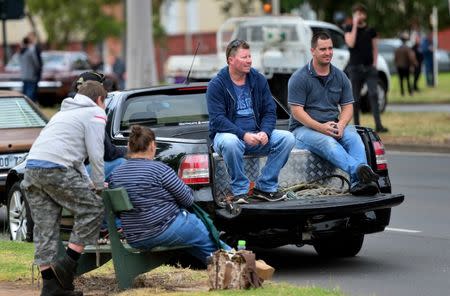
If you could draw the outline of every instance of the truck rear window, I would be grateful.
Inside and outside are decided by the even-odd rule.
[[[205,93],[197,93],[193,94],[180,94],[168,95],[164,94],[139,96],[128,99],[125,103],[121,119],[121,130],[127,129],[134,124],[139,124],[152,127],[176,125],[196,125],[208,123],[208,114]]]

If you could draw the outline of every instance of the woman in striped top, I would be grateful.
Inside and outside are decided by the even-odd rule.
[[[156,150],[155,136],[152,130],[142,126],[134,125],[131,129],[128,146],[128,160],[114,171],[108,180],[110,188],[125,187],[134,209],[121,213],[122,224],[127,242],[133,247],[139,249],[150,249],[157,246],[178,246],[182,245],[193,246],[186,251],[206,264],[206,257],[218,249],[211,239],[208,231],[203,223],[195,215],[190,213],[185,209],[193,204],[193,194],[191,189],[186,185],[182,181],[169,166],[161,162],[153,160]]]

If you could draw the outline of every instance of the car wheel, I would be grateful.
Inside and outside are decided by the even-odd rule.
[[[30,211],[28,203],[23,192],[20,187],[20,182],[16,182],[11,188],[8,194],[7,209],[7,220],[9,228],[10,234],[10,239],[14,241],[24,241],[31,242],[33,239],[33,228],[34,224],[32,220]]]
[[[384,112],[386,108],[387,104],[387,87],[385,82],[380,78],[379,78],[377,82],[377,86],[378,102],[380,113]],[[361,98],[361,102],[360,109],[361,107],[361,112],[366,113],[372,112],[371,111],[370,104],[368,100],[367,91],[367,87],[365,84],[362,91],[363,96],[362,94]]]
[[[357,255],[361,249],[363,244],[364,238],[364,234],[341,234],[328,237],[320,238],[313,244],[314,248],[319,255],[323,257],[352,257]]]

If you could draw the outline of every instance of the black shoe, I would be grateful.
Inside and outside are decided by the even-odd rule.
[[[264,200],[273,202],[274,201],[279,201],[285,199],[286,197],[284,193],[279,191],[275,192],[267,192],[254,188],[253,191],[253,196]]]
[[[371,196],[376,194],[379,193],[379,189],[377,184],[374,182],[372,181],[368,183],[364,183],[360,182],[351,187],[350,192],[351,194],[356,195],[362,195]]]
[[[379,177],[376,173],[374,173],[370,166],[366,165],[367,164],[363,164],[358,166],[356,173],[358,180],[363,183],[367,183],[374,182],[378,181]]]
[[[81,291],[77,291],[65,289],[61,286],[59,282],[56,278],[51,278],[53,279],[43,279],[43,287],[41,292],[41,296],[83,296],[83,294]]]
[[[389,131],[388,128],[384,127],[378,127],[380,128],[376,128],[376,132],[381,133],[385,133]]]
[[[51,266],[56,278],[64,289],[73,291],[74,287],[73,282],[77,266],[77,262],[65,254],[64,257],[60,258],[53,264]]]
[[[233,203],[240,204],[249,204],[249,198],[247,194],[243,194],[235,196],[233,198]]]

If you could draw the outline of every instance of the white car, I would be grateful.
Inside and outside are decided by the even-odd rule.
[[[306,20],[305,23],[308,24],[314,33],[321,31],[327,32],[332,38],[334,48],[333,53],[333,59],[332,64],[344,71],[349,61],[350,53],[345,42],[344,31],[336,25],[327,22]],[[377,62],[378,78],[378,98],[379,108],[382,113],[385,109],[387,104],[387,96],[390,85],[390,73],[388,65],[383,56],[379,54]],[[367,98],[367,86],[364,86],[362,90],[361,103],[361,109],[364,113],[370,111],[370,105]]]

